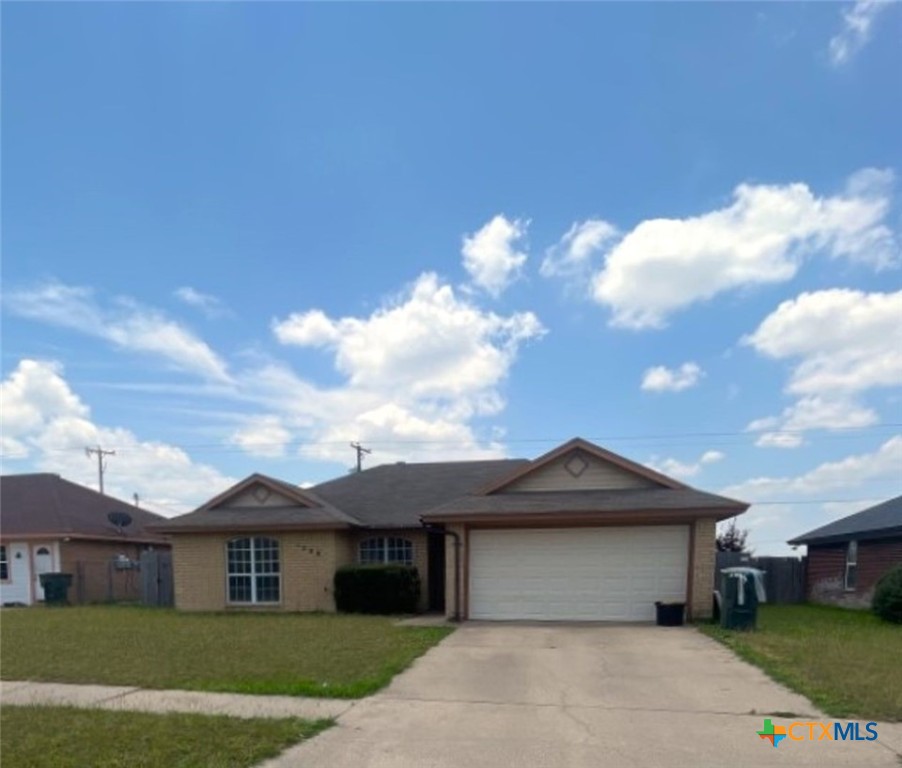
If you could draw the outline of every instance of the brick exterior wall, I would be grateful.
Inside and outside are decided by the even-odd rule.
[[[426,532],[419,530],[371,531],[339,531],[256,534],[274,538],[280,542],[281,586],[281,602],[277,605],[232,605],[227,602],[226,579],[226,543],[236,536],[228,534],[180,534],[173,536],[173,560],[176,608],[192,611],[231,610],[318,611],[335,612],[333,581],[335,570],[340,566],[357,562],[359,541],[376,536],[394,536],[408,539],[413,543],[414,561],[422,580],[420,609],[425,610],[428,604],[428,548]]]
[[[147,546],[128,542],[71,540],[60,542],[60,571],[73,574],[73,581],[69,591],[69,601],[75,603],[84,603],[113,601],[139,601],[142,596],[141,574],[137,569],[119,570],[111,567],[111,561],[121,554],[136,562]]]
[[[281,589],[281,602],[277,605],[233,605],[228,603],[226,587],[226,544],[235,535],[223,534],[181,534],[173,536],[173,564],[176,607],[182,610],[196,611],[229,610],[316,611],[334,612],[333,579],[335,568],[347,561],[348,547],[340,538],[347,535],[340,532],[318,532],[262,534],[280,541]]]
[[[687,611],[690,620],[700,620],[710,618],[712,614],[713,604],[714,577],[716,554],[716,522],[713,518],[697,519],[693,524],[691,572],[691,601]]]
[[[806,582],[808,599],[813,602],[832,604],[856,608],[866,608],[870,606],[876,581],[893,566],[902,564],[902,537],[858,542],[857,571],[857,584],[854,590],[844,590],[844,583],[847,543],[808,546],[807,571]]]

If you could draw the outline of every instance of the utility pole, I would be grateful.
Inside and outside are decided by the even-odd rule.
[[[363,454],[371,454],[372,451],[363,447],[359,442],[353,442],[349,444],[356,452],[356,472],[358,473],[362,471],[362,462]]]
[[[99,445],[94,448],[88,447],[85,448],[86,455],[90,458],[95,453],[97,457],[98,467],[99,489],[101,494],[104,494],[104,473],[106,468],[105,463],[105,456],[115,455],[115,450],[105,450]]]

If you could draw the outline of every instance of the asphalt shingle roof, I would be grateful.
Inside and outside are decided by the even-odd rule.
[[[744,503],[693,489],[646,488],[642,489],[502,493],[483,496],[464,496],[432,509],[423,515],[424,519],[438,521],[455,517],[479,517],[483,516],[544,514],[561,512],[574,513],[646,511],[672,511],[708,509],[723,510],[727,516],[743,511],[746,507]]]
[[[523,459],[477,461],[386,464],[338,478],[313,487],[312,493],[350,514],[366,527],[420,527],[420,518],[427,510],[465,495],[506,476],[530,461]]]
[[[877,538],[883,535],[902,535],[902,495],[833,522],[790,540],[788,544],[812,544],[848,540],[856,538]]]
[[[66,480],[55,474],[38,473],[34,474],[9,475],[0,477],[0,523],[4,540],[20,536],[58,534],[62,536],[71,535],[86,537],[117,537],[134,540],[160,541],[160,536],[146,527],[160,522],[166,519],[149,511]],[[127,512],[133,521],[120,532],[108,519],[108,514],[114,511]]]

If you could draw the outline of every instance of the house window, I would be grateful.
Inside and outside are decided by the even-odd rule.
[[[8,562],[7,549],[5,545],[0,545],[0,581],[5,581],[9,579],[9,566]]]
[[[857,541],[852,540],[848,542],[846,554],[845,566],[844,585],[845,590],[850,591],[854,591],[857,584],[857,559],[858,550]]]
[[[383,564],[387,563],[409,565],[413,565],[413,546],[410,540],[394,537],[376,537],[362,541],[359,546],[359,563],[364,564]]]
[[[227,565],[228,599],[230,603],[278,603],[280,599],[280,570],[279,543],[275,539],[263,537],[251,537],[231,540],[227,546]]]

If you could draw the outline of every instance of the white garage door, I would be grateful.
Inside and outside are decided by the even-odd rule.
[[[686,600],[689,526],[642,526],[634,527],[498,530],[471,530],[469,538],[469,594],[471,619],[651,621],[655,618],[655,601]]]

